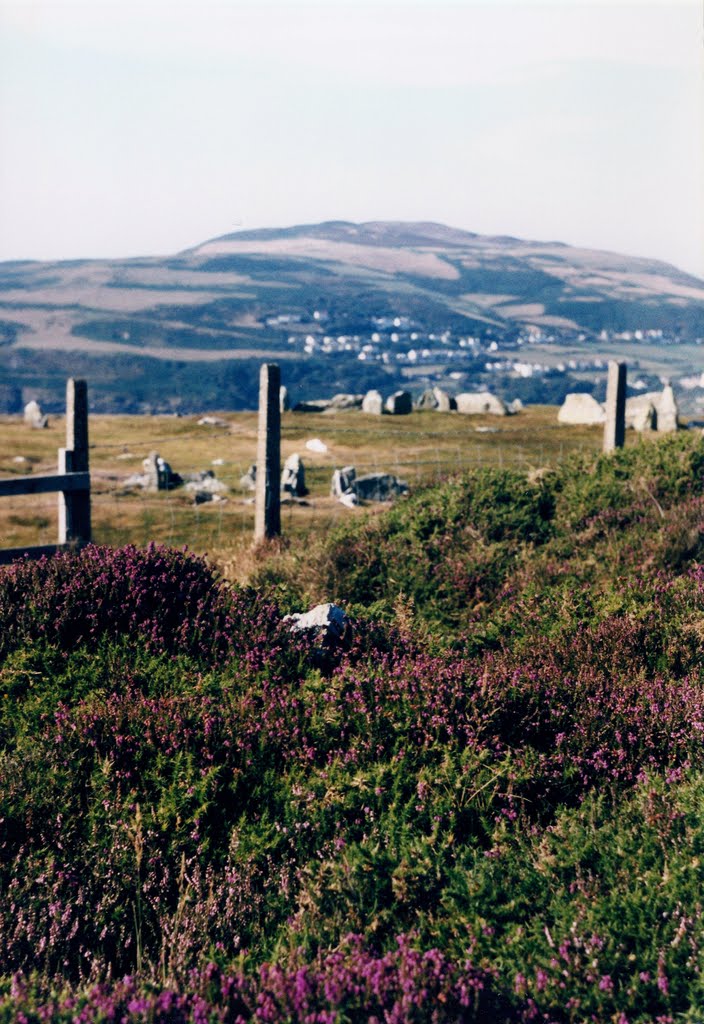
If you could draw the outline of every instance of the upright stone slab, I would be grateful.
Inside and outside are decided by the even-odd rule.
[[[604,427],[603,451],[607,452],[624,446],[625,434],[626,379],[627,373],[626,362],[609,361],[608,368],[607,391],[605,407],[606,420]]]
[[[280,405],[280,367],[276,364],[263,364],[260,371],[259,410],[255,510],[255,543],[281,534],[280,501],[280,424],[281,420]]]
[[[89,472],[87,383],[83,380],[68,379],[67,383],[66,400],[66,448],[59,449],[59,473]],[[89,543],[91,539],[91,518],[90,489],[84,491],[60,492],[58,500],[59,543],[77,542],[79,544]]]
[[[670,382],[666,383],[660,396],[658,407],[657,426],[657,431],[663,433],[673,432],[678,430],[679,424],[679,411],[672,386]]]
[[[382,415],[383,411],[383,398],[381,394],[378,390],[370,390],[364,396],[362,404],[362,412],[375,415]]]

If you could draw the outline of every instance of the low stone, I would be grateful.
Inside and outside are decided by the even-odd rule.
[[[256,490],[256,480],[257,468],[256,464],[251,464],[247,472],[240,477],[239,485],[242,490],[248,491],[252,491]]]
[[[220,417],[210,415],[206,415],[197,421],[197,425],[203,426],[222,427],[226,427],[229,425],[227,421]]]
[[[411,395],[406,391],[398,391],[388,397],[385,403],[385,411],[391,415],[406,415],[412,412],[413,405]]]
[[[524,409],[524,404],[520,398],[514,398],[508,405],[508,410],[510,414],[516,414],[520,412]]]
[[[418,410],[430,410],[434,411],[447,412],[451,411],[453,401],[448,393],[438,387],[434,387],[425,390],[420,396],[415,404]]]
[[[408,484],[391,474],[375,473],[357,477],[354,481],[353,490],[359,500],[366,501],[390,501],[397,497],[408,493]]]
[[[657,410],[661,394],[657,392],[649,392],[636,395],[626,399],[625,410],[625,426],[639,431],[648,430],[655,430],[657,426]]]
[[[584,393],[568,393],[558,413],[558,422],[569,425],[586,425],[603,424],[607,418],[602,406],[592,395]]]
[[[217,478],[211,470],[207,470],[196,474],[186,476],[185,490],[190,493],[202,494],[206,493],[212,495],[220,495],[228,492],[228,488],[226,484]]]
[[[347,643],[351,639],[352,629],[351,621],[343,609],[334,603],[329,602],[318,605],[304,613],[295,613],[285,616],[283,621],[288,623],[290,631],[294,633],[309,633],[317,641],[327,646],[333,646]]]
[[[361,408],[364,396],[355,394],[340,393],[333,396],[329,403],[327,411],[341,411]]]
[[[370,390],[365,395],[362,402],[362,412],[374,415],[382,415],[383,411],[383,398],[381,394],[378,390]]]
[[[320,413],[325,412],[330,406],[330,399],[320,399],[316,400],[303,401],[296,403],[293,407],[293,412]]]
[[[304,497],[308,492],[305,483],[305,472],[303,463],[298,453],[294,453],[286,459],[282,472],[280,489],[282,493],[287,493],[294,497]]]
[[[487,391],[473,393],[465,392],[457,395],[455,400],[458,413],[473,415],[485,414],[505,416],[509,413],[506,404],[498,397]]]
[[[358,507],[360,503],[356,494],[352,491],[350,491],[341,495],[338,499],[339,503],[340,503],[347,507],[352,508]]]
[[[328,453],[328,447],[320,438],[313,438],[306,441],[305,446],[307,450],[322,454]]]

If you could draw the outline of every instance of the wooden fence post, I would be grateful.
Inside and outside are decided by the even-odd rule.
[[[280,367],[276,364],[262,364],[260,373],[256,487],[254,543],[279,535],[281,531],[280,498],[280,433],[281,425],[280,402]]]
[[[84,380],[75,380],[71,378],[67,381],[66,398],[66,448],[59,448],[59,473],[88,472],[89,468],[88,433],[88,412],[87,385]],[[89,543],[91,539],[91,510],[90,489],[70,492],[59,492],[58,505],[59,534],[58,539],[59,544],[73,542],[79,545]]]
[[[603,441],[603,451],[607,452],[624,446],[625,436],[625,419],[626,381],[627,367],[625,362],[619,362],[611,360],[608,365],[607,391],[605,408],[606,416]]]

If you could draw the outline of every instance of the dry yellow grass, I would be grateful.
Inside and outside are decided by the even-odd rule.
[[[244,580],[268,553],[252,550],[253,504],[239,486],[240,477],[255,459],[257,418],[255,413],[221,414],[226,426],[198,426],[197,417],[90,416],[93,536],[96,542],[110,544],[161,542],[207,554],[230,577]],[[312,545],[340,520],[374,513],[375,508],[348,510],[328,495],[333,469],[355,464],[358,474],[376,471],[392,472],[406,480],[411,489],[478,465],[520,466],[529,471],[555,463],[575,449],[597,450],[601,443],[601,428],[558,426],[554,407],[530,407],[514,417],[502,418],[420,412],[404,417],[370,417],[356,411],[331,415],[287,413],[282,420],[282,459],[296,451],[303,457],[310,494],[305,505],[285,505],[282,510],[283,542],[276,548],[284,558],[287,543]],[[39,474],[56,470],[57,449],[65,443],[63,418],[52,418],[48,430],[30,430],[19,417],[0,417],[0,476]],[[192,496],[180,490],[155,495],[125,488],[126,478],[141,471],[143,458],[155,449],[181,474],[210,469],[231,489],[226,501],[194,506]],[[0,500],[0,547],[54,543],[57,533],[56,494]],[[325,454],[307,450],[305,442],[318,437],[329,447]]]

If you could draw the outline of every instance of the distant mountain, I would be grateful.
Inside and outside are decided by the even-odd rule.
[[[313,225],[239,232],[212,239],[171,257],[157,258],[0,263],[0,410],[18,407],[28,397],[39,397],[46,405],[60,404],[64,376],[81,373],[91,380],[95,408],[128,411],[252,407],[256,388],[256,368],[263,359],[281,361],[285,380],[304,399],[335,390],[355,391],[447,377],[482,382],[486,351],[512,350],[526,340],[569,346],[629,332],[671,344],[690,343],[704,336],[704,282],[660,262],[564,245],[474,234],[435,223],[374,222],[359,224],[337,221]]]

